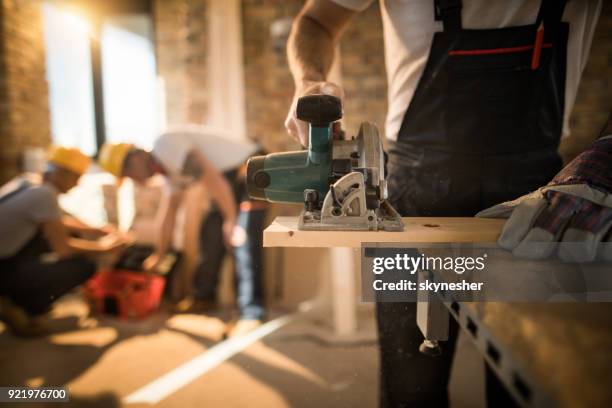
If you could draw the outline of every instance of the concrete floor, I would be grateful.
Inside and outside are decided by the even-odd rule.
[[[54,386],[63,385],[68,386],[71,396],[70,406],[97,407],[142,406],[171,407],[251,407],[255,406],[276,407],[298,406],[303,407],[374,407],[378,400],[378,368],[376,344],[373,339],[374,317],[371,310],[360,313],[359,322],[366,333],[365,340],[354,343],[329,343],[313,333],[326,331],[324,320],[311,313],[294,315],[287,324],[212,368],[185,385],[179,387],[154,404],[125,402],[126,397],[177,368],[204,355],[216,355],[221,339],[229,313],[220,313],[215,316],[193,315],[172,315],[162,312],[140,322],[127,322],[108,317],[87,318],[88,308],[77,295],[61,299],[53,310],[53,326],[59,332],[45,338],[21,339],[14,337],[0,325],[0,385]]]

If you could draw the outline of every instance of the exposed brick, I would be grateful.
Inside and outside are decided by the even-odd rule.
[[[298,1],[285,2],[276,0],[243,0],[242,5],[242,25],[244,43],[243,48],[244,54],[246,110],[248,135],[262,143],[269,151],[295,150],[300,146],[287,136],[283,123],[292,99],[294,87],[288,67],[284,50],[276,51],[273,46],[270,36],[270,24],[276,20],[296,16],[304,2]]]
[[[2,164],[0,168],[0,184],[19,173],[22,152],[29,147],[46,147],[50,142],[50,122],[48,100],[48,89],[45,74],[45,56],[41,7],[42,2],[35,0],[0,0],[0,157]]]

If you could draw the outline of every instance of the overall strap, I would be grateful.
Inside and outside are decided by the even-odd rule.
[[[436,20],[442,20],[443,24],[444,32],[459,32],[462,28],[461,14],[462,6],[462,0],[435,0],[435,10]]]
[[[456,32],[462,30],[462,22],[461,18],[462,0],[435,0],[434,4],[436,20],[443,20],[444,32]],[[542,21],[547,28],[554,29],[560,23],[567,0],[542,0],[540,6],[536,22],[536,28]]]
[[[31,185],[28,181],[24,180],[25,181],[22,181],[18,187],[2,196],[0,196],[0,204],[5,202],[23,191],[27,190]]]
[[[535,26],[539,27],[542,22],[546,30],[554,32],[558,26],[560,24],[566,3],[566,0],[542,0],[536,21]]]

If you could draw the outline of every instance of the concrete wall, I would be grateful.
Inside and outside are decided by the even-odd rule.
[[[50,142],[50,121],[48,101],[48,90],[45,75],[45,59],[41,12],[41,2],[33,0],[0,0],[0,175],[1,184],[17,174],[20,170],[22,152],[28,147],[47,146]]]

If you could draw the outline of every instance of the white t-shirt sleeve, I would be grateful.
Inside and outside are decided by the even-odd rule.
[[[187,156],[190,152],[198,147],[196,143],[192,139],[189,134],[183,134],[175,133],[173,134],[163,134],[155,142],[152,152],[153,156],[159,161],[170,176],[177,176],[181,174],[183,170]]]
[[[338,5],[351,10],[361,12],[368,8],[369,5],[373,3],[374,0],[331,0]]]

